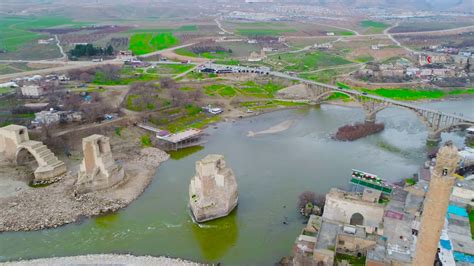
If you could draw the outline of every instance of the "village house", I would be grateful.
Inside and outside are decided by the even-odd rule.
[[[46,94],[46,92],[45,87],[34,84],[30,84],[32,85],[26,85],[22,87],[21,88],[21,94],[26,97],[38,98]]]
[[[32,124],[37,125],[48,125],[62,123],[80,122],[83,118],[83,116],[82,112],[68,111],[59,111],[52,109],[51,109],[47,111],[43,111],[36,113],[35,114],[35,118],[32,122]]]

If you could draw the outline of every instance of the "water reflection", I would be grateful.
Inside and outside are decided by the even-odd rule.
[[[238,207],[229,215],[219,219],[200,224],[192,223],[192,231],[197,241],[203,258],[210,261],[217,261],[227,253],[230,248],[236,244],[239,232],[237,224],[237,217]]]

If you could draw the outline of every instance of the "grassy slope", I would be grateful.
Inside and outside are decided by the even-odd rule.
[[[449,92],[434,89],[430,90],[420,90],[408,88],[380,88],[373,90],[362,88],[351,88],[354,89],[361,90],[364,92],[396,100],[407,101],[421,100],[438,99],[449,96],[461,95],[474,94],[474,89],[459,89],[448,91]],[[347,89],[352,89],[345,84],[339,82],[336,84],[340,87]]]

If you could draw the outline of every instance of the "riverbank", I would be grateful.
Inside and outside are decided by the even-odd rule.
[[[25,266],[32,265],[46,266],[55,265],[101,265],[105,264],[112,265],[174,265],[191,266],[205,265],[203,264],[197,263],[184,260],[165,257],[140,256],[111,254],[97,254],[95,255],[89,255],[65,257],[46,258],[3,263],[0,263],[0,265],[10,266],[25,265]]]
[[[125,154],[121,154],[124,163],[122,165],[125,171],[125,180],[119,184],[109,189],[76,196],[74,192],[74,185],[78,176],[70,172],[58,182],[42,188],[28,189],[23,190],[13,196],[0,198],[0,232],[13,231],[27,231],[53,228],[78,221],[86,217],[90,217],[119,210],[127,206],[140,195],[151,182],[160,164],[168,159],[169,155],[157,148],[146,148],[138,151],[130,150]]]

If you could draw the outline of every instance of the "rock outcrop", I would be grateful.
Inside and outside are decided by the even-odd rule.
[[[226,166],[223,155],[211,154],[201,160],[196,162],[196,174],[191,180],[189,191],[189,201],[191,210],[194,217],[197,222],[203,222],[226,216],[236,207],[238,199],[238,194],[236,178],[232,170]]]

